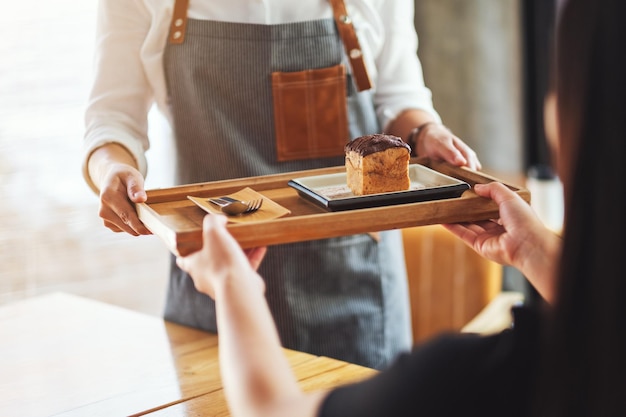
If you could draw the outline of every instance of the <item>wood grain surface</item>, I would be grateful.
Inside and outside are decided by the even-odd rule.
[[[57,293],[25,300],[0,307],[0,357],[4,358],[0,378],[0,416],[52,416],[61,417],[154,415],[159,416],[229,416],[222,389],[218,357],[217,335],[170,323],[158,318],[96,301],[63,293]],[[304,390],[326,388],[376,374],[374,370],[328,358],[285,349],[285,354]]]
[[[328,168],[197,184],[148,191],[148,202],[137,205],[138,216],[154,234],[160,237],[173,254],[186,255],[201,248],[202,220],[206,213],[186,198],[190,195],[205,197],[231,193],[245,187],[249,187],[291,211],[289,215],[268,221],[240,224],[231,224],[227,227],[243,248],[287,243],[427,225],[491,219],[498,215],[497,205],[493,202],[478,196],[470,189],[457,198],[453,198],[337,212],[331,212],[303,198],[288,183],[289,179],[342,172],[346,169],[340,166]],[[505,182],[486,174],[426,159],[415,159],[413,163],[421,163],[439,172],[466,181],[471,185],[496,181]],[[531,200],[527,190],[505,183],[527,201]]]

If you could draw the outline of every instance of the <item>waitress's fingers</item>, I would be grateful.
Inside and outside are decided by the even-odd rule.
[[[100,211],[100,216],[102,219],[105,226],[114,232],[118,233],[123,232],[127,233],[133,236],[139,236],[140,234],[127,224],[120,218],[110,209],[106,208],[106,209]]]
[[[144,203],[147,199],[147,195],[144,188],[144,181],[142,177],[137,170],[132,170],[121,177],[122,181],[126,184],[128,198],[131,202],[136,203]]]
[[[99,215],[103,220],[106,227],[115,232],[125,232],[135,236],[152,234],[145,226],[138,217],[134,205],[127,200],[113,204],[107,204],[101,203]]]
[[[105,219],[104,221],[103,219],[104,226],[116,233],[119,233],[124,232],[126,231],[117,226],[117,224]],[[128,232],[130,233],[128,234],[134,234],[132,233]]]
[[[465,166],[471,169],[481,169],[481,164],[473,150],[459,138],[452,133],[447,127],[441,124],[433,123],[425,127],[423,134],[418,135],[417,148],[417,154],[427,156],[434,159],[442,160],[457,166]]]
[[[456,148],[463,156],[467,163],[464,165],[473,170],[478,170],[482,169],[482,164],[481,164],[475,151],[466,144],[466,143],[456,136],[453,135],[452,139],[454,148]]]

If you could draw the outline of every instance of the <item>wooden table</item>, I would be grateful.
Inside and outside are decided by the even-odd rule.
[[[179,416],[228,416],[229,412],[224,397],[219,373],[217,335],[170,323],[161,319],[91,300],[62,293],[55,293],[0,307],[0,416],[110,417],[147,415],[154,417]],[[313,390],[362,379],[377,372],[371,369],[331,359],[285,349],[285,353],[303,390]]]

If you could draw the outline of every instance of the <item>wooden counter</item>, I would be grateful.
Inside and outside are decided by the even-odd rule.
[[[217,335],[166,322],[159,318],[142,314],[72,295],[57,293],[0,307],[0,416],[110,417],[121,416],[229,416],[223,393],[219,373]],[[374,370],[331,359],[285,349],[285,353],[303,389],[313,390],[357,380],[375,374]]]

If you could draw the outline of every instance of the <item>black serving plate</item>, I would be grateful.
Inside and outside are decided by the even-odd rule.
[[[459,197],[470,188],[469,184],[456,178],[438,172],[423,165],[412,163],[409,167],[409,174],[411,181],[411,186],[409,190],[404,191],[357,196],[353,195],[347,185],[346,178],[346,173],[342,173],[296,178],[289,181],[288,185],[297,190],[300,196],[331,211],[338,211],[377,207]]]

